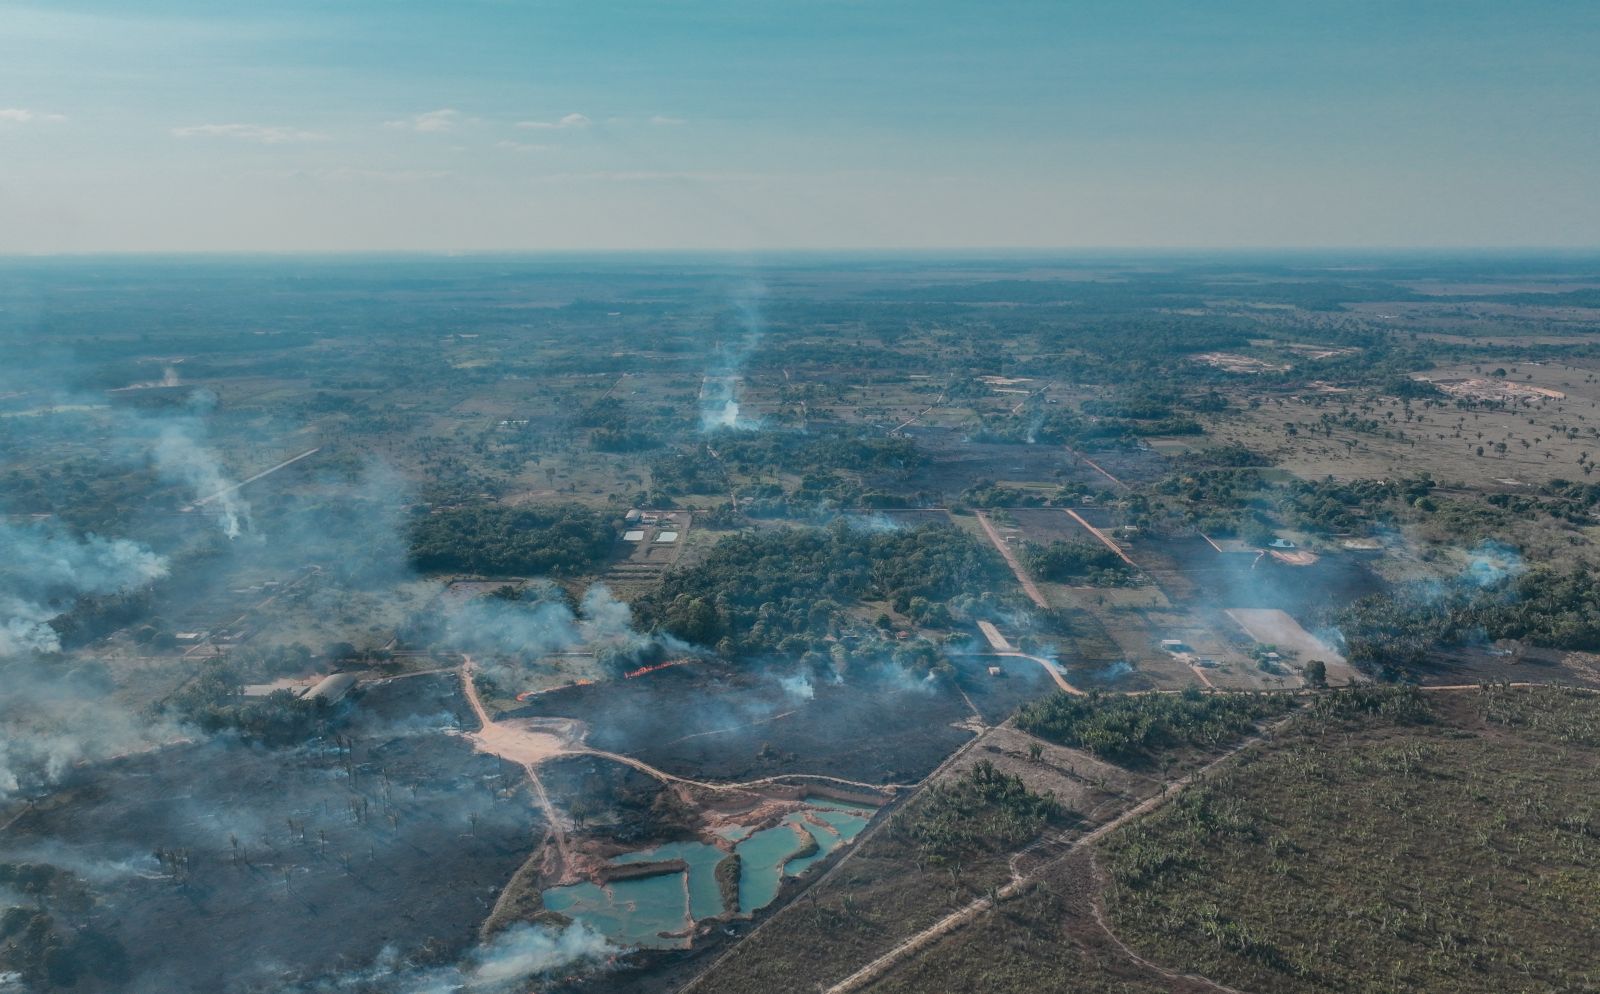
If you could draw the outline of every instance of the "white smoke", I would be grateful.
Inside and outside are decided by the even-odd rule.
[[[620,652],[634,657],[661,646],[675,652],[692,652],[692,648],[671,636],[644,634],[633,627],[631,609],[601,583],[588,587],[575,613],[552,583],[532,586],[531,595],[515,600],[482,597],[445,607],[442,642],[449,647],[481,655],[480,666],[491,677],[509,686],[520,685],[544,655],[575,650]]]
[[[98,680],[73,672],[57,674],[22,660],[14,660],[0,670],[5,692],[0,695],[0,798],[22,789],[32,790],[57,781],[75,765],[151,748],[182,736],[178,726],[152,722],[105,698],[109,689]]]
[[[704,433],[727,429],[752,430],[759,428],[759,421],[742,416],[736,391],[744,365],[764,336],[764,323],[760,311],[760,299],[765,295],[765,288],[751,281],[733,295],[732,303],[742,332],[735,341],[720,343],[710,368],[703,379],[700,396],[701,428]]]
[[[1493,587],[1508,578],[1517,576],[1526,571],[1526,566],[1520,553],[1511,546],[1496,541],[1485,541],[1467,554],[1467,565],[1461,576],[1461,582],[1481,588]]]
[[[621,951],[608,943],[603,936],[581,922],[561,929],[521,924],[512,927],[473,951],[456,966],[422,969],[407,966],[393,951],[386,951],[371,969],[297,991],[383,990],[389,994],[509,994],[526,990],[529,983],[552,972],[595,966]]]
[[[47,652],[59,649],[59,639],[47,623],[82,597],[120,593],[138,589],[168,573],[167,559],[138,543],[124,539],[108,539],[91,534],[80,538],[55,525],[18,526],[0,521],[0,658],[27,652]]]
[[[815,688],[809,676],[803,672],[778,678],[778,683],[785,693],[799,701],[809,701],[815,698]]]
[[[902,531],[904,526],[887,515],[881,512],[844,514],[842,518],[852,530],[874,533],[884,533]]]
[[[238,495],[234,485],[225,475],[219,462],[211,451],[200,444],[186,425],[170,424],[160,430],[153,451],[157,467],[164,477],[188,486],[197,498],[189,510],[203,509],[217,512],[226,537],[233,539],[241,535],[241,522],[248,519],[249,507]]]
[[[709,432],[723,428],[732,429],[740,427],[739,411],[740,406],[736,399],[727,396],[718,407],[718,395],[725,395],[733,390],[726,380],[708,381],[707,399],[702,406],[702,431]],[[708,389],[710,381],[722,384],[717,390]]]

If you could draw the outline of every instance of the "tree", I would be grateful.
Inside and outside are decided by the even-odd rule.
[[[1306,683],[1313,687],[1323,687],[1327,686],[1326,671],[1326,665],[1324,661],[1319,659],[1312,659],[1305,665],[1303,673]]]

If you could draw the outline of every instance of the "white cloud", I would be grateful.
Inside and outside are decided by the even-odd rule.
[[[458,110],[446,108],[415,114],[411,117],[385,122],[387,128],[425,133],[435,133],[451,131],[464,120]]]
[[[537,129],[542,130],[584,128],[592,122],[588,117],[580,113],[570,113],[555,121],[522,121],[517,123],[516,127],[522,129]]]
[[[60,114],[41,112],[23,108],[0,108],[0,123],[14,123],[18,124],[41,123],[57,123],[65,121],[66,117]]]
[[[503,140],[496,143],[496,147],[510,151],[525,154],[547,150],[550,146],[542,144],[516,142],[507,140]]]
[[[320,133],[286,127],[235,123],[231,124],[205,124],[173,128],[170,133],[179,138],[220,138],[271,145],[310,142],[327,140],[327,136]]]
[[[658,114],[652,116],[649,120],[650,124],[658,126],[675,126],[685,124],[686,120],[682,118]]]

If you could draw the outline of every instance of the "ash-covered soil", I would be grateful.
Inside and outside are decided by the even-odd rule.
[[[956,725],[974,716],[965,699],[951,687],[925,683],[899,670],[863,671],[839,683],[815,675],[802,679],[775,669],[738,669],[707,663],[675,667],[632,680],[567,688],[538,696],[512,715],[575,718],[588,725],[588,746],[633,756],[673,775],[715,781],[742,781],[787,774],[820,774],[869,783],[909,783],[920,779],[972,735]],[[1006,667],[1018,675],[1015,683],[983,685],[977,677],[962,678],[984,698],[994,698],[993,714],[1007,709],[1010,696],[1026,692],[1029,678],[1024,667]]]
[[[132,977],[115,990],[137,994],[279,990],[289,981],[368,967],[385,949],[452,960],[469,947],[504,883],[536,845],[544,829],[529,801],[520,769],[472,751],[470,743],[444,730],[453,724],[446,683],[422,676],[359,691],[342,737],[290,749],[268,750],[222,740],[167,748],[88,769],[62,790],[42,800],[0,836],[0,860],[48,862],[81,875],[96,895],[92,921],[126,949]]]

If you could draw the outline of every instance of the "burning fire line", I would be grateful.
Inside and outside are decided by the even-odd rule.
[[[632,679],[672,667],[686,664],[694,660],[687,658],[683,658],[668,661],[650,666],[646,666],[624,674],[624,679]]]

